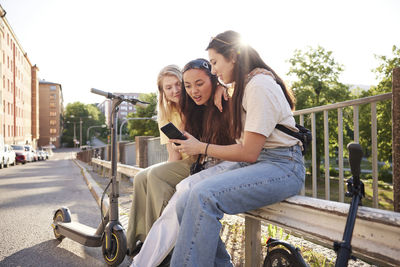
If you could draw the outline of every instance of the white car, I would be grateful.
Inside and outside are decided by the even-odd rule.
[[[4,144],[4,155],[3,166],[10,167],[8,166],[12,165],[14,166],[16,163],[16,154],[12,147],[11,146],[6,144],[5,146]]]
[[[33,146],[28,145],[24,145],[25,150],[26,154],[26,161],[31,162],[35,161],[35,157],[34,150],[32,147]]]

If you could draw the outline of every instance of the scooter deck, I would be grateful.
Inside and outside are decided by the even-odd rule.
[[[73,240],[83,245],[91,247],[100,247],[102,244],[101,235],[96,235],[96,229],[78,222],[57,222],[57,230],[60,234]]]

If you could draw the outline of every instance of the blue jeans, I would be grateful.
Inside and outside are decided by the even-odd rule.
[[[298,193],[304,184],[305,174],[305,169],[300,147],[296,145],[292,147],[269,149],[262,150],[257,161],[252,164],[240,163],[241,167],[236,169],[227,171],[201,181],[193,186],[191,190],[179,199],[176,206],[180,228],[178,237],[171,261],[171,267],[189,266],[187,267],[233,266],[229,256],[220,237],[221,224],[219,220],[223,217],[224,213],[231,214],[241,213],[279,202]]]

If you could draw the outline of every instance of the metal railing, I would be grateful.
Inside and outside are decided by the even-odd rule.
[[[392,96],[392,92],[379,95],[352,100],[316,107],[295,111],[294,115],[299,117],[300,124],[304,126],[304,116],[309,115],[311,119],[311,130],[314,138],[319,130],[316,127],[316,113],[323,112],[323,117],[324,125],[323,129],[324,133],[324,151],[325,183],[325,199],[330,201],[330,175],[329,171],[330,167],[329,158],[329,130],[328,111],[337,109],[338,129],[338,162],[339,184],[339,202],[344,202],[344,175],[343,152],[343,108],[349,107],[353,107],[353,119],[354,141],[359,143],[359,106],[363,104],[371,104],[371,118],[372,162],[372,174],[373,180],[372,184],[373,190],[373,207],[378,209],[378,166],[377,131],[376,103],[380,101],[391,100]],[[312,197],[317,198],[317,149],[316,138],[312,139],[312,152],[311,162],[312,184]],[[301,195],[305,195],[305,191],[303,188]]]

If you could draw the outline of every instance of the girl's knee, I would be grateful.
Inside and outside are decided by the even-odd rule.
[[[145,185],[147,182],[147,171],[143,170],[139,172],[134,176],[133,181],[134,188],[135,187]]]

